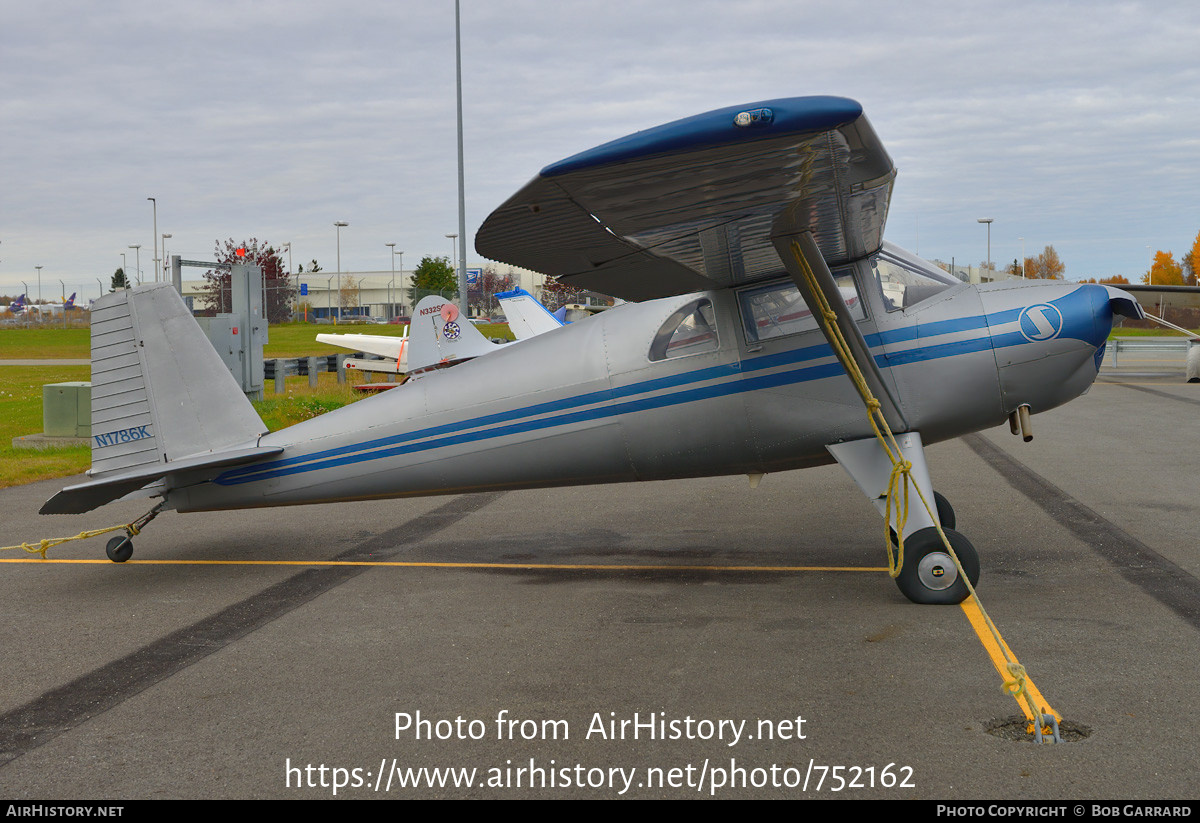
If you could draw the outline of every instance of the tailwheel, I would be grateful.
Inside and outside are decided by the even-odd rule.
[[[123,563],[131,558],[133,551],[133,547],[131,537],[127,535],[111,538],[106,545],[106,553],[109,559],[115,563]]]
[[[901,592],[914,603],[923,604],[954,605],[962,602],[969,594],[967,587],[934,527],[926,527],[905,538],[903,566],[896,582]],[[972,586],[977,585],[980,570],[978,556],[973,546],[964,536],[949,528],[943,528],[944,532]]]

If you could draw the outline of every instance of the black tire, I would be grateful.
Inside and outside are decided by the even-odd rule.
[[[953,508],[950,503],[943,495],[934,490],[935,505],[940,525],[945,529],[952,529],[956,528],[956,516]]]
[[[106,553],[109,559],[115,563],[123,563],[131,558],[133,551],[133,547],[131,539],[127,536],[118,536],[109,540],[106,546]]]
[[[939,523],[943,529],[952,529],[956,528],[956,514],[951,504],[943,495],[934,490],[934,501]],[[897,540],[894,528],[889,528],[889,534],[892,544],[896,546]],[[919,497],[916,504],[920,505]]]
[[[965,600],[969,592],[935,528],[929,527],[916,532],[905,540],[903,568],[895,581],[901,592],[915,604],[954,605]],[[952,529],[944,528],[945,533],[972,585],[977,585],[980,571],[978,555],[971,543],[962,535]]]

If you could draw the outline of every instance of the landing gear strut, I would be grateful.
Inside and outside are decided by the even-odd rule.
[[[952,506],[942,494],[933,492],[919,432],[911,431],[896,435],[896,444],[900,449],[902,459],[909,463],[909,478],[934,505],[937,519],[961,565],[966,579],[959,571],[915,489],[909,489],[902,566],[896,581],[902,593],[916,604],[958,604],[969,595],[966,580],[973,586],[978,582],[980,570],[978,556],[973,546],[964,536],[955,531],[956,517]],[[889,511],[887,503],[889,491],[900,497],[900,490],[889,487],[892,476],[892,460],[874,437],[827,446],[829,451],[884,516],[894,517],[905,506],[898,498]]]

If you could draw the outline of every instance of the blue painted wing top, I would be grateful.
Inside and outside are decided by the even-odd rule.
[[[811,231],[831,266],[872,253],[880,247],[895,168],[856,101],[834,97],[804,97],[772,100],[708,112],[630,135],[551,165],[488,217],[477,234],[476,250],[485,257],[561,277],[566,283],[633,301],[733,285],[784,272],[769,235],[777,222],[784,218],[792,231]]]

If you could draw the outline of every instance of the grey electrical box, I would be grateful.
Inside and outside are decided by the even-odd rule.
[[[68,382],[43,385],[43,434],[50,436],[65,437],[90,437],[91,425],[91,384],[87,382]]]
[[[259,399],[263,396],[264,380],[263,348],[268,341],[268,325],[263,313],[263,279],[261,266],[233,265],[231,269],[232,312],[214,316],[207,325],[206,331],[210,341],[248,397]]]

